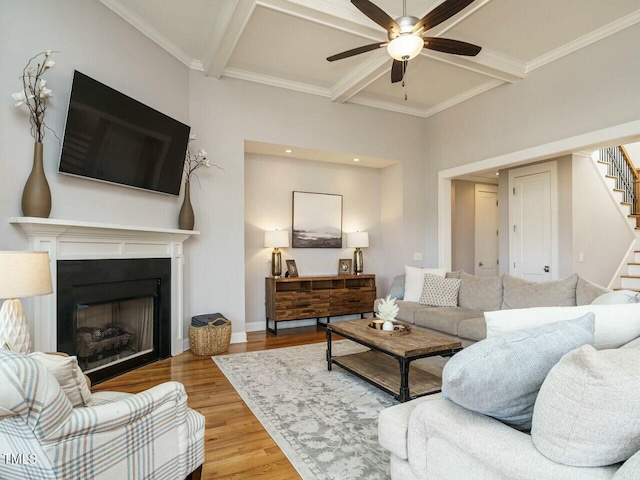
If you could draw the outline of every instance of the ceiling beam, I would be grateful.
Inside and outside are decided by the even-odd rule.
[[[391,64],[391,60],[385,48],[380,48],[379,50],[367,56],[365,60],[352,70],[331,88],[331,101],[342,103],[355,95],[381,76],[386,72],[390,70]]]
[[[208,46],[202,61],[203,69],[206,75],[219,78],[227,66],[231,56],[256,6],[256,1],[252,0],[227,0],[221,3],[212,27],[208,42]]]

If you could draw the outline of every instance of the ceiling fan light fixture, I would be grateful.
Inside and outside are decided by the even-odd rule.
[[[387,46],[387,50],[390,56],[396,60],[401,61],[406,61],[415,58],[420,53],[424,46],[424,40],[420,37],[410,33],[402,34],[390,41]]]

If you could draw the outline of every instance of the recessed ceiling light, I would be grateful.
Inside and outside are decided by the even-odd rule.
[[[291,153],[294,151],[290,149],[286,149],[285,152],[286,153]]]
[[[353,160],[354,162],[358,162],[361,160],[358,158],[354,158]]]
[[[499,172],[495,172],[497,173],[494,175],[499,176]]]

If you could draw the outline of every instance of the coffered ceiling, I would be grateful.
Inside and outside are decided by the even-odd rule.
[[[189,67],[216,78],[231,77],[326,97],[327,101],[356,103],[423,117],[429,116],[491,89],[526,80],[527,73],[639,22],[640,18],[640,0],[477,0],[457,15],[429,31],[429,36],[442,36],[481,45],[483,49],[477,57],[460,57],[427,50],[409,62],[405,86],[390,83],[391,59],[384,48],[331,63],[325,59],[330,55],[363,45],[387,40],[384,30],[361,13],[347,0],[100,0],[107,6]],[[442,0],[407,0],[407,13],[420,18]],[[402,0],[373,0],[377,5],[395,18],[402,14]]]

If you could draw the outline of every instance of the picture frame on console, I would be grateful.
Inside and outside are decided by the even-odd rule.
[[[295,260],[291,259],[287,260],[286,259],[287,271],[287,276],[290,277],[298,277],[298,271]]]
[[[292,202],[292,248],[342,248],[342,221],[343,195],[294,191]]]
[[[338,275],[350,275],[352,271],[352,259],[340,259],[338,265]]]

